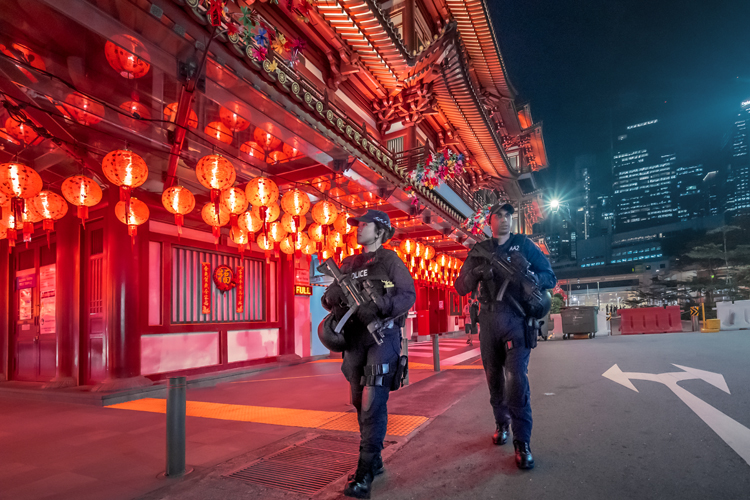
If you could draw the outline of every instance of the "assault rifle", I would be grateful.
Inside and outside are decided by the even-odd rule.
[[[535,319],[541,319],[548,313],[551,307],[551,299],[548,292],[540,288],[529,269],[529,264],[523,257],[521,262],[515,261],[506,256],[500,256],[476,244],[471,252],[488,261],[495,275],[504,280],[496,297],[497,302],[503,300],[505,293],[510,282],[519,283],[524,304],[520,304],[515,299],[509,295],[507,300],[524,316],[528,316]]]
[[[337,324],[333,331],[340,333],[344,325],[355,312],[362,306],[369,303],[374,302],[377,294],[369,280],[363,281],[361,285],[348,275],[343,274],[338,266],[332,258],[329,258],[317,268],[318,271],[332,278],[340,287],[343,292],[347,302],[348,310]],[[388,328],[392,327],[394,323],[393,317],[385,319],[377,319],[368,324],[367,328],[378,345],[383,344],[383,332]]]

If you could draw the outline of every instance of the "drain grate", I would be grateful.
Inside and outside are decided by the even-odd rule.
[[[359,440],[347,439],[325,436],[317,436],[262,458],[244,468],[225,476],[257,485],[299,493],[312,496],[327,486],[356,468],[359,454]]]

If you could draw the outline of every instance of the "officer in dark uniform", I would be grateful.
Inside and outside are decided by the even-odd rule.
[[[350,273],[353,279],[359,281],[369,280],[376,292],[376,301],[358,309],[356,314],[344,326],[345,347],[342,368],[343,373],[351,385],[352,401],[358,413],[361,438],[359,460],[357,470],[344,490],[346,496],[358,498],[370,498],[370,489],[374,476],[384,471],[381,454],[387,427],[387,402],[400,356],[401,344],[400,330],[404,323],[405,316],[416,300],[414,282],[407,268],[395,252],[381,246],[393,236],[395,230],[387,214],[377,210],[369,210],[365,215],[348,219],[349,224],[357,227],[357,241],[363,247],[363,253],[345,258],[341,266],[342,273]],[[339,284],[333,283],[326,291],[322,299],[323,306],[332,313],[335,319],[339,319],[348,311],[344,296]],[[383,333],[383,343],[378,345],[366,326],[377,319],[387,319],[387,327]]]
[[[509,283],[503,301],[496,300],[502,284],[500,277],[495,275],[487,260],[470,252],[455,282],[455,289],[462,296],[470,293],[479,287],[481,341],[480,346],[482,359],[491,396],[490,400],[496,423],[496,431],[492,438],[495,445],[505,444],[512,427],[516,465],[523,470],[535,467],[530,448],[532,421],[528,375],[528,365],[531,348],[526,332],[527,324],[526,318],[510,302],[508,295],[520,303],[524,300],[518,283]],[[542,289],[552,289],[557,281],[548,260],[535,244],[525,236],[511,233],[513,207],[509,204],[493,206],[490,211],[489,222],[494,237],[476,244],[498,255],[506,255],[512,259],[522,256],[530,263],[529,268]]]

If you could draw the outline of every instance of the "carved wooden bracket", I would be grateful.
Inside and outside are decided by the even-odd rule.
[[[392,124],[398,121],[402,122],[405,126],[416,125],[429,115],[438,113],[437,106],[437,101],[432,92],[432,83],[420,82],[403,90],[395,95],[373,102],[373,109],[377,116],[379,131],[384,134],[389,130]]]

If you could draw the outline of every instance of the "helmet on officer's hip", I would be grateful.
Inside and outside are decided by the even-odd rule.
[[[342,352],[345,350],[346,344],[343,333],[336,333],[334,330],[337,323],[332,314],[328,314],[320,323],[318,326],[318,335],[321,342],[326,348],[333,352]]]

